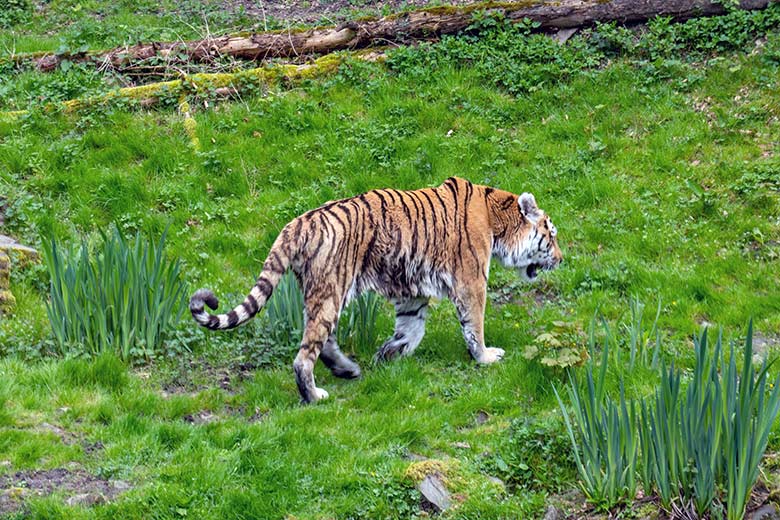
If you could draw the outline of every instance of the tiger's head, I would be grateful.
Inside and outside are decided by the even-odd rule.
[[[493,255],[506,266],[516,268],[527,281],[534,281],[541,270],[554,270],[563,260],[562,253],[557,243],[557,230],[548,215],[538,207],[533,195],[525,192],[519,196],[503,192],[504,196],[494,197],[494,203],[491,209],[491,226],[493,230]]]

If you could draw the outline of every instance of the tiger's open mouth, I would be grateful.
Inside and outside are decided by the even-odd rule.
[[[542,266],[540,264],[532,263],[526,267],[526,274],[528,278],[532,280],[536,278],[537,275],[539,270]]]

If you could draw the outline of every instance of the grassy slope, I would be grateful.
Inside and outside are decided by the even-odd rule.
[[[407,518],[418,500],[406,477],[406,450],[449,461],[452,484],[463,500],[450,516],[466,518],[528,517],[539,513],[544,493],[535,489],[505,492],[487,480],[505,446],[511,419],[547,416],[555,407],[549,383],[559,377],[522,358],[520,349],[544,324],[563,316],[587,322],[598,307],[612,320],[624,319],[627,298],[635,293],[650,303],[661,296],[668,349],[684,355],[697,321],[708,320],[736,334],[751,315],[763,334],[780,333],[779,261],[772,258],[779,222],[777,191],[762,186],[745,195],[737,192],[742,175],[775,160],[780,112],[777,70],[757,57],[731,56],[701,68],[703,79],[688,92],[675,81],[646,84],[624,63],[515,99],[488,85],[470,71],[442,70],[423,88],[412,79],[362,71],[359,78],[196,112],[201,153],[192,151],[179,116],[168,112],[91,114],[76,121],[62,116],[0,124],[0,186],[11,195],[11,230],[33,242],[46,229],[68,236],[117,222],[125,228],[160,231],[171,222],[171,253],[184,259],[191,284],[212,286],[220,296],[246,292],[279,228],[293,216],[324,201],[378,187],[413,188],[437,184],[452,174],[516,191],[532,191],[557,222],[567,262],[534,288],[519,285],[514,274],[495,267],[490,283],[494,292],[510,291],[517,304],[489,306],[486,342],[507,348],[508,356],[500,365],[478,369],[468,359],[450,303],[435,307],[426,338],[413,359],[372,368],[370,351],[356,352],[365,376],[357,382],[338,381],[318,367],[318,380],[332,398],[316,407],[299,407],[290,368],[258,370],[248,382],[234,381],[232,393],[207,380],[210,389],[164,398],[158,390],[178,365],[155,365],[148,380],[111,365],[51,362],[28,366],[11,358],[0,363],[0,457],[17,469],[59,466],[74,459],[98,474],[130,480],[137,487],[115,504],[85,510],[67,508],[56,498],[33,501],[32,511],[40,517],[190,517]],[[33,275],[13,280],[23,318],[0,323],[6,342],[33,342],[46,333],[45,312]],[[46,420],[106,447],[91,456],[37,427]],[[205,408],[223,419],[208,425],[189,425],[182,418]],[[634,373],[629,391],[644,393],[651,380]],[[204,350],[226,364],[233,353]],[[474,421],[480,409],[491,415],[483,426]],[[381,327],[388,334],[392,326],[388,312]],[[546,295],[542,307],[534,302],[540,291]],[[259,423],[248,420],[255,413],[266,414]]]

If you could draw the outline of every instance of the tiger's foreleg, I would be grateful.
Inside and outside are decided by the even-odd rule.
[[[480,364],[488,364],[493,363],[501,359],[506,352],[502,349],[485,347],[484,338],[484,314],[486,302],[486,287],[477,288],[470,288],[462,291],[453,296],[452,300],[456,308],[461,325],[464,338],[471,356]]]
[[[361,373],[360,367],[353,361],[340,351],[335,337],[332,333],[323,346],[320,354],[320,358],[326,366],[330,369],[334,376],[347,379],[352,379],[360,377]]]
[[[406,356],[411,354],[420,343],[424,335],[429,300],[425,298],[416,298],[414,299],[402,300],[395,303],[396,318],[394,335],[383,344],[378,351],[375,357],[376,361],[386,361],[398,356]]]

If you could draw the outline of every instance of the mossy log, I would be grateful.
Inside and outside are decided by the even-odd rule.
[[[41,71],[55,70],[62,61],[92,61],[100,66],[121,70],[129,65],[157,58],[180,56],[192,61],[208,61],[217,56],[229,56],[252,60],[329,53],[337,50],[352,49],[429,39],[462,31],[472,23],[474,12],[486,10],[501,13],[510,20],[519,21],[527,18],[539,23],[539,30],[555,30],[587,26],[599,22],[637,23],[659,15],[668,16],[678,20],[725,13],[727,4],[722,0],[561,0],[557,1],[487,2],[458,7],[442,6],[401,13],[381,18],[356,20],[338,26],[288,31],[278,31],[224,36],[192,41],[145,43],[94,53],[31,55],[26,56]],[[740,8],[749,10],[766,8],[771,0],[739,0]],[[19,60],[25,61],[25,56],[18,56]]]
[[[188,96],[208,98],[227,98],[236,96],[245,91],[261,89],[274,85],[293,85],[305,80],[318,78],[336,72],[340,64],[348,57],[378,62],[383,56],[374,52],[363,51],[358,53],[338,53],[321,57],[309,63],[300,65],[282,64],[263,67],[232,73],[201,73],[183,76],[179,79],[113,90],[103,94],[48,104],[42,109],[49,112],[75,113],[83,109],[113,103],[128,103],[145,108],[151,107],[165,101],[181,106],[183,100]],[[27,114],[26,110],[0,112],[0,119],[14,120]]]

